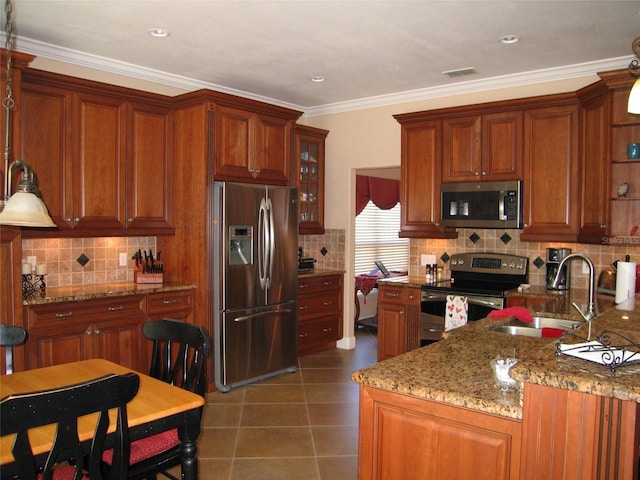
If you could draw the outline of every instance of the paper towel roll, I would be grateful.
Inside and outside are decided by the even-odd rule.
[[[635,293],[636,269],[636,262],[617,262],[616,281],[616,288],[615,303],[617,304],[627,300],[628,299],[634,297]]]

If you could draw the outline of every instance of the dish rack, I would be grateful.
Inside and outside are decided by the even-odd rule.
[[[559,340],[556,344],[556,355],[567,355],[579,358],[606,366],[613,372],[618,368],[640,362],[640,344],[618,332],[605,330],[592,341],[587,341],[575,344],[563,343]],[[573,333],[570,335],[586,340]]]

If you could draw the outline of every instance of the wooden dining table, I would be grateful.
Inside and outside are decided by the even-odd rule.
[[[140,378],[139,392],[127,406],[128,421],[131,441],[178,427],[179,437],[182,443],[182,479],[195,480],[199,477],[196,453],[196,441],[200,432],[200,408],[204,403],[203,397],[136,371]],[[120,374],[134,371],[104,359],[92,359],[14,373],[0,376],[0,399],[13,394],[32,392],[73,385],[111,373]],[[29,431],[29,439],[35,455],[50,451],[55,431],[55,425],[47,425]],[[11,450],[15,435],[0,436],[0,478],[12,478],[15,466]],[[97,419],[97,413],[80,418],[79,424],[80,441],[91,441]],[[110,429],[115,430],[115,410],[112,413]]]

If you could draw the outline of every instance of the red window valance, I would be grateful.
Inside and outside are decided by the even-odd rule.
[[[399,201],[400,182],[396,180],[358,175],[356,177],[356,216],[360,214],[370,200],[379,208],[385,210],[393,208]]]

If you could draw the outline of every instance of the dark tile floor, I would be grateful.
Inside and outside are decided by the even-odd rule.
[[[299,371],[235,389],[225,394],[217,392],[208,394],[203,416],[203,430],[198,443],[200,480],[334,480],[356,480],[357,471],[358,385],[350,380],[351,372],[376,362],[376,336],[362,329],[357,332],[357,348],[353,350],[334,349],[299,358]]]

